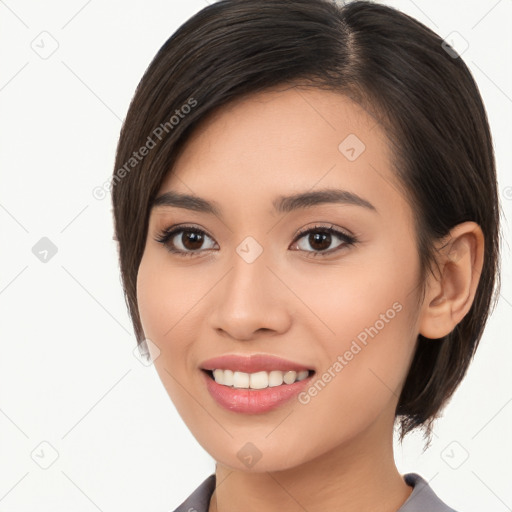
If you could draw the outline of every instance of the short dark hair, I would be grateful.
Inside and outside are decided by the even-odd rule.
[[[284,84],[313,86],[349,96],[378,118],[394,148],[394,171],[415,216],[416,242],[421,264],[421,283],[424,292],[425,277],[435,261],[434,241],[446,236],[451,228],[465,221],[475,221],[482,229],[485,241],[483,268],[472,307],[451,333],[434,343],[419,334],[414,356],[394,414],[400,421],[400,441],[416,427],[422,427],[428,445],[431,441],[432,424],[465,375],[499,294],[500,209],[492,140],[484,106],[473,77],[460,56],[429,28],[394,8],[367,1],[354,1],[341,6],[330,0],[221,0],[194,14],[165,42],[146,70],[134,94],[120,134],[111,188],[115,229],[124,293],[139,347],[147,351],[136,298],[137,273],[145,247],[151,205],[165,176],[170,172],[182,147],[206,117],[231,101]]]

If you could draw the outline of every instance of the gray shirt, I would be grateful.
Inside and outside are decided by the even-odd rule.
[[[397,512],[457,512],[442,501],[434,492],[426,480],[416,473],[408,473],[402,476],[407,484],[413,488],[413,491],[405,502]],[[200,485],[174,512],[208,512],[209,504],[212,495],[215,489],[216,481],[216,477],[213,473],[205,479]]]

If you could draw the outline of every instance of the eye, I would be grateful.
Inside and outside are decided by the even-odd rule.
[[[301,250],[312,253],[311,257],[321,256],[337,252],[343,248],[349,246],[354,245],[357,241],[355,237],[336,229],[332,225],[328,227],[322,226],[318,226],[300,231],[294,242],[299,248]],[[337,237],[340,242],[333,247],[330,246]],[[314,249],[312,251],[306,250],[308,245]],[[301,243],[295,243],[303,239],[306,239]]]
[[[213,247],[201,248],[205,240],[207,239],[213,242],[213,239],[202,230],[198,228],[189,226],[177,226],[179,227],[168,228],[161,232],[159,236],[155,240],[165,246],[169,252],[182,256],[192,256],[203,250],[208,250]]]
[[[296,247],[303,252],[311,253],[311,257],[329,255],[342,249],[355,244],[357,240],[354,236],[334,228],[334,226],[321,226],[317,225],[312,228],[301,230],[295,239],[292,247]],[[155,240],[165,246],[168,251],[179,256],[187,257],[197,255],[201,252],[214,249],[216,244],[210,236],[203,230],[193,226],[185,226],[181,225],[168,228],[163,230]],[[334,247],[330,247],[337,238],[339,242]],[[204,247],[205,241],[210,243],[207,243],[208,247]],[[308,245],[314,250],[307,250]]]

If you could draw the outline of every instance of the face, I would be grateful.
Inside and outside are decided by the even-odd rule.
[[[419,258],[415,244],[412,211],[399,189],[391,168],[392,148],[378,122],[349,98],[333,92],[293,87],[269,90],[234,103],[218,112],[197,130],[159,189],[160,202],[151,212],[145,249],[137,277],[137,297],[142,324],[160,379],[191,433],[218,463],[240,470],[263,471],[292,468],[334,450],[347,450],[363,438],[367,447],[391,438],[394,412],[414,351],[418,328]],[[271,359],[266,366],[244,367],[239,360],[205,364],[209,359],[227,355],[272,356],[286,360],[283,367]],[[204,367],[233,370],[234,386],[216,384]],[[192,195],[212,204],[214,208],[199,207],[199,203],[176,202],[168,193]],[[308,378],[278,385],[281,376],[293,380],[292,369],[307,368]],[[308,193],[309,199],[282,199]],[[260,460],[249,464],[247,455]],[[229,380],[230,373],[216,371]]]

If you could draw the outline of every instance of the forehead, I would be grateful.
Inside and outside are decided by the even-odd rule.
[[[212,186],[220,201],[231,196],[249,201],[267,197],[268,202],[277,195],[317,188],[334,187],[363,192],[368,196],[384,199],[384,185],[391,186],[390,195],[398,193],[391,167],[391,146],[382,127],[372,114],[346,96],[327,90],[286,86],[250,95],[220,108],[202,122],[185,145],[172,170],[163,181],[160,193],[170,189],[213,199]]]

